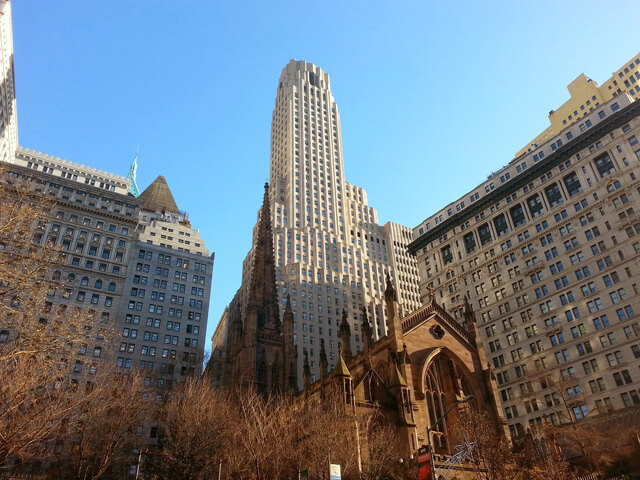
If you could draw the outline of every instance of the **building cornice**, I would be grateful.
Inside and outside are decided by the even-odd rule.
[[[462,224],[467,220],[496,202],[508,196],[528,184],[532,180],[555,167],[611,131],[621,126],[640,114],[640,102],[633,102],[628,106],[615,113],[608,118],[569,142],[542,161],[538,162],[510,181],[498,187],[492,192],[484,196],[474,203],[460,212],[447,219],[409,244],[407,248],[411,254],[415,255],[417,251],[450,230]]]

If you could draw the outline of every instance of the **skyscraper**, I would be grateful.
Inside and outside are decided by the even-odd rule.
[[[415,239],[409,248],[418,258],[421,292],[425,299],[432,295],[462,322],[467,298],[477,311],[478,329],[496,378],[506,420],[513,437],[542,433],[545,415],[555,425],[568,424],[640,404],[639,380],[640,344],[638,265],[640,222],[637,207],[640,201],[640,104],[628,92],[620,94],[557,133],[536,148],[491,175],[487,180],[425,220],[413,230]]]
[[[363,349],[363,339],[360,330],[362,311],[366,307],[375,340],[386,334],[383,294],[385,286],[385,275],[389,273],[398,289],[404,315],[418,307],[417,268],[409,270],[414,277],[413,282],[397,282],[392,265],[393,246],[378,222],[376,211],[368,205],[366,191],[345,181],[340,118],[336,102],[331,92],[329,75],[317,66],[303,61],[291,60],[280,76],[272,122],[270,178],[275,260],[281,313],[284,309],[286,296],[291,295],[291,305],[295,319],[294,340],[301,356],[307,350],[313,379],[319,374],[319,343],[324,339],[330,368],[334,366],[338,357],[340,320],[344,309],[351,325],[351,349],[354,354]],[[299,363],[297,379],[302,379],[302,367]]]
[[[18,146],[17,120],[14,73],[13,46],[12,30],[11,5],[8,0],[0,0],[0,66],[2,75],[0,89],[0,161],[12,163],[14,159],[15,152]]]

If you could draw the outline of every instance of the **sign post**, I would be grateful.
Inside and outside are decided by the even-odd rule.
[[[341,480],[341,466],[338,464],[330,464],[330,480]]]

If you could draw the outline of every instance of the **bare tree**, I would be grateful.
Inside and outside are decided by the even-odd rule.
[[[66,376],[67,361],[73,349],[84,343],[90,334],[86,329],[86,318],[81,312],[63,308],[53,311],[53,297],[63,294],[59,270],[63,258],[60,252],[45,242],[41,235],[42,226],[48,221],[52,203],[0,171],[0,275],[0,388],[0,469],[16,463],[43,449],[47,441],[65,430],[64,424],[80,399],[72,394],[75,387]]]
[[[39,192],[37,184],[24,183],[0,170],[0,380],[0,469],[25,470],[47,466],[54,469],[64,464],[64,472],[58,468],[56,478],[98,478],[112,466],[127,443],[132,422],[140,422],[149,402],[143,404],[139,378],[117,378],[106,357],[115,336],[111,326],[96,322],[95,312],[70,306],[70,291],[64,283],[65,257],[43,234],[54,204]]]

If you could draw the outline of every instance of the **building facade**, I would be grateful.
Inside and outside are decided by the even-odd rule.
[[[378,223],[376,211],[368,205],[366,191],[345,181],[340,118],[337,105],[331,92],[329,76],[315,65],[302,61],[291,60],[281,73],[272,120],[270,177],[271,181],[270,203],[273,226],[275,264],[280,310],[284,311],[287,295],[291,296],[291,306],[294,317],[294,339],[299,351],[308,350],[312,375],[316,379],[319,373],[319,342],[324,338],[330,365],[335,365],[340,345],[339,326],[342,309],[346,310],[354,334],[351,338],[353,352],[362,351],[363,343],[359,320],[365,307],[372,324],[374,338],[380,338],[386,334],[385,315],[382,298],[385,274],[397,277],[392,261],[394,250],[384,230]],[[416,309],[419,305],[415,276],[412,290],[401,290],[411,282],[398,283],[405,313]],[[244,266],[243,285],[250,285],[252,254],[250,251]],[[242,288],[234,301],[241,304],[246,300]],[[299,382],[303,374],[299,364],[297,376]]]
[[[289,296],[287,306],[281,316],[277,291],[270,204],[269,185],[265,184],[263,203],[259,215],[254,244],[251,252],[250,283],[242,286],[226,312],[212,339],[212,357],[209,361],[206,374],[215,385],[231,385],[241,387],[251,386],[264,395],[283,393],[289,391],[297,391],[296,371],[297,365],[293,336],[294,320]]]
[[[556,109],[549,112],[550,125],[546,129],[515,155],[516,159],[529,152],[546,142],[572,124],[579,122],[587,115],[619,95],[627,93],[636,100],[640,99],[640,55],[636,55],[617,70],[600,86],[594,81],[582,73],[567,86],[571,98]]]
[[[5,178],[20,180],[55,201],[56,210],[51,220],[34,233],[34,242],[51,244],[66,253],[67,266],[53,273],[65,287],[51,298],[51,311],[78,309],[96,320],[96,344],[83,347],[81,357],[71,362],[70,373],[77,378],[83,377],[87,370],[94,371],[106,360],[124,371],[144,370],[147,384],[166,389],[186,375],[202,371],[213,262],[198,231],[193,230],[186,214],[178,209],[164,177],[160,176],[137,198],[129,194],[129,179],[27,149],[18,148],[13,162],[6,165]],[[118,339],[113,346],[103,344],[106,330],[113,330]]]
[[[431,289],[458,321],[463,319],[465,297],[469,298],[478,313],[478,330],[495,373],[506,420],[513,436],[540,429],[545,414],[556,425],[640,404],[640,347],[638,266],[640,219],[637,213],[640,196],[640,104],[624,92],[497,172],[473,190],[415,227],[410,250],[418,259],[422,299],[427,298]]]
[[[198,374],[202,371],[214,256],[210,255],[198,231],[193,229],[186,214],[180,211],[164,177],[159,176],[138,197],[141,209],[124,288],[123,300],[120,304],[118,312],[118,332],[121,337],[116,360],[118,368],[135,369],[144,373],[145,383],[161,389],[169,389],[188,375]]]
[[[9,163],[13,161],[18,144],[17,116],[16,103],[13,47],[11,4],[9,0],[0,0],[0,67],[2,74],[0,89],[0,162]]]
[[[464,326],[458,323],[432,298],[423,306],[402,318],[396,290],[389,280],[385,290],[385,307],[389,321],[388,335],[375,342],[371,336],[372,328],[365,315],[360,327],[365,334],[364,351],[356,355],[349,351],[344,340],[336,367],[329,372],[324,343],[321,343],[321,378],[311,385],[311,375],[307,355],[304,360],[304,373],[305,394],[329,398],[337,391],[349,409],[357,413],[378,412],[396,431],[396,438],[404,457],[409,458],[423,445],[430,445],[434,454],[444,459],[449,458],[457,452],[456,448],[462,441],[458,427],[462,410],[470,406],[476,411],[485,412],[490,422],[500,431],[503,424],[496,386],[475,327],[475,317],[471,305],[466,303]],[[342,336],[349,336],[348,328],[341,328]],[[366,437],[360,450],[366,455]],[[470,399],[470,405],[463,402]]]

